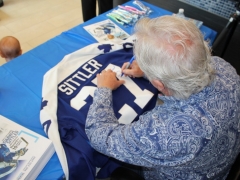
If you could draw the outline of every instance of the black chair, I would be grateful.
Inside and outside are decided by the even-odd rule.
[[[137,173],[131,170],[124,167],[120,167],[116,169],[112,172],[110,179],[111,180],[144,180],[144,178]]]
[[[236,159],[233,165],[232,166],[230,171],[226,179],[227,180],[240,180],[240,154],[239,154]]]
[[[144,180],[144,178],[142,177],[137,173],[129,169],[122,167],[118,167],[120,168],[115,169],[111,175],[110,180]],[[236,159],[230,170],[228,175],[226,179],[227,180],[240,180],[240,154],[239,154]]]

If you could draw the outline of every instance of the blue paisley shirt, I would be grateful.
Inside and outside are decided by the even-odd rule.
[[[216,75],[214,81],[200,92],[192,95],[187,100],[178,100],[173,97],[167,96],[162,96],[158,97],[165,102],[140,116],[139,120],[128,125],[119,124],[114,114],[112,106],[112,91],[106,88],[98,88],[95,92],[93,103],[90,108],[87,119],[85,130],[93,148],[102,153],[127,163],[143,166],[145,180],[165,180],[169,179],[174,180],[180,180],[225,179],[229,170],[240,150],[240,79],[235,70],[229,63],[218,57],[212,57],[212,62],[216,71]]]

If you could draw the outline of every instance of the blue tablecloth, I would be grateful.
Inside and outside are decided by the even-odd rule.
[[[106,13],[101,15],[62,33],[30,51],[7,63],[1,66],[0,67],[0,114],[42,135],[46,136],[40,123],[40,119],[39,115],[41,102],[42,83],[44,74],[51,68],[64,58],[64,56],[97,41],[82,28],[85,26],[107,19]],[[60,163],[55,153],[43,170],[37,179],[47,180],[60,179],[64,176]],[[149,17],[150,18],[166,15],[170,15],[173,13],[144,2],[149,7],[153,10]],[[201,29],[206,39],[209,39],[212,43],[216,36],[216,32],[202,25]],[[118,24],[121,28],[130,34],[133,32],[133,27],[124,27]],[[131,1],[125,4],[134,6]]]

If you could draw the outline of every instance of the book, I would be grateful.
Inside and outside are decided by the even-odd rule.
[[[37,177],[54,153],[55,151],[52,141],[45,137],[21,125],[16,123],[5,117],[0,115],[0,180],[32,180],[37,178]]]
[[[84,29],[91,35],[99,42],[110,41],[114,41],[116,44],[119,40],[120,41],[127,39],[129,36],[130,35],[123,30],[117,25],[109,19],[96,23],[86,26],[84,26]]]

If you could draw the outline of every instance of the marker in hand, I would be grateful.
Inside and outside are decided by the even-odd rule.
[[[135,56],[133,56],[128,63],[128,64],[125,68],[125,69],[129,69],[130,66],[135,59]],[[122,77],[124,73],[122,73],[121,76]]]

